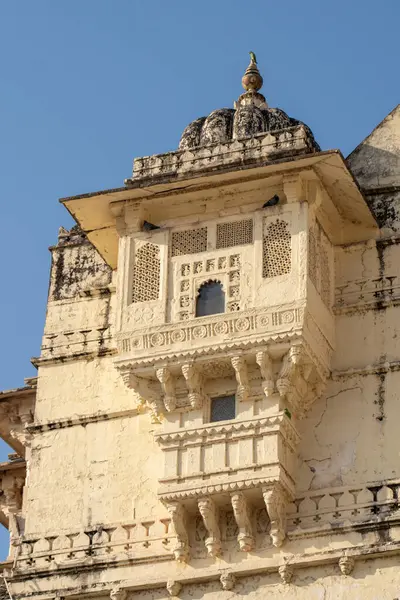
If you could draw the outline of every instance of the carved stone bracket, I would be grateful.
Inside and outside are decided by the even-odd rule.
[[[127,598],[127,591],[123,588],[117,586],[110,591],[110,600],[126,600]]]
[[[246,498],[242,491],[231,495],[231,501],[236,522],[239,529],[238,537],[237,537],[240,549],[245,552],[250,552],[254,547],[255,542],[252,530],[250,508]]]
[[[284,584],[288,584],[292,581],[294,574],[294,570],[292,566],[287,564],[284,564],[279,567],[278,571],[281,579]]]
[[[274,392],[275,386],[273,370],[273,364],[271,359],[267,351],[261,351],[256,354],[256,361],[260,368],[262,379],[263,379],[262,384],[263,392],[267,398],[271,396]]]
[[[168,594],[172,597],[176,596],[180,596],[179,595],[182,589],[182,585],[180,582],[173,580],[168,580],[166,586]]]
[[[132,369],[128,367],[121,368],[120,370],[122,378],[126,386],[133,391],[134,399],[138,408],[145,406],[149,409],[152,423],[160,423],[164,410],[164,406],[159,395],[152,385],[151,382],[135,375]]]
[[[248,376],[248,371],[247,364],[244,357],[239,355],[232,357],[231,362],[234,369],[237,383],[237,396],[240,401],[245,401],[249,399],[251,393]]]
[[[273,545],[277,547],[281,546],[286,536],[286,510],[288,502],[287,496],[282,487],[278,484],[275,484],[271,487],[265,487],[262,491],[264,500],[271,525],[270,534]]]
[[[234,574],[230,572],[226,572],[228,573],[222,573],[220,577],[220,580],[223,590],[228,591],[233,590],[236,584],[236,578]]]
[[[182,365],[182,373],[186,381],[188,392],[189,401],[193,409],[197,409],[202,407],[204,398],[203,385],[203,380],[202,375],[197,366],[193,363],[186,363]]]
[[[219,524],[218,525],[219,513],[218,508],[213,500],[209,497],[203,497],[198,500],[198,507],[208,534],[205,543],[209,556],[216,557],[221,554],[221,538]]]
[[[176,536],[176,544],[173,550],[175,558],[178,562],[187,562],[189,558],[189,540],[187,530],[187,517],[185,509],[179,502],[169,502],[165,504],[167,509],[171,517],[171,520],[175,530]]]
[[[167,367],[163,367],[156,369],[156,378],[160,381],[164,394],[164,404],[167,411],[170,412],[174,411],[176,407],[175,382],[175,378]]]
[[[351,574],[353,570],[355,565],[355,561],[353,557],[347,556],[342,556],[339,560],[339,567],[342,574],[347,576]]]
[[[8,527],[10,535],[10,548],[9,553],[10,557],[13,557],[15,548],[20,544],[21,536],[20,526],[22,502],[22,492],[24,484],[24,479],[21,477],[5,477],[2,482],[2,490],[3,492],[1,506],[1,510],[8,519]]]

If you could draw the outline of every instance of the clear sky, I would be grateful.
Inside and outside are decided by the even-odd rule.
[[[36,375],[29,358],[39,355],[47,295],[50,257],[47,247],[57,242],[58,227],[74,224],[57,198],[121,185],[131,173],[132,158],[176,149],[181,132],[190,121],[223,106],[231,107],[241,92],[241,77],[249,61],[248,51],[255,51],[264,82],[263,92],[268,103],[309,124],[323,149],[338,148],[347,156],[400,101],[399,44],[400,0],[279,0],[201,0],[151,0],[0,0],[0,116],[1,234],[0,238],[2,339],[0,350],[0,389],[22,386],[24,377]],[[0,540],[0,558],[6,554],[4,536]],[[0,446],[0,459],[5,460],[8,449]]]

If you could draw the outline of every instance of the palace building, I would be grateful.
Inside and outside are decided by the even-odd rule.
[[[3,564],[4,590],[12,600],[100,599],[122,600],[209,599],[311,599],[392,600],[400,596],[400,445],[398,429],[400,405],[400,105],[345,159],[339,150],[321,150],[308,125],[271,106],[260,92],[262,80],[254,54],[242,80],[244,91],[232,108],[218,109],[186,126],[178,150],[134,159],[133,174],[122,187],[60,200],[78,224],[69,231],[61,227],[52,254],[49,292],[41,355],[33,360],[38,373],[21,388],[0,393],[0,435],[16,452],[1,466],[0,522],[10,530],[9,556]]]

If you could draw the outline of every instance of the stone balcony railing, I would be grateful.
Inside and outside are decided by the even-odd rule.
[[[244,344],[248,347],[252,341],[255,345],[263,342],[281,338],[289,339],[300,333],[303,325],[304,311],[301,307],[288,307],[284,309],[258,310],[252,310],[215,315],[211,317],[201,317],[185,321],[140,329],[132,332],[123,332],[117,335],[117,343],[119,356],[118,363],[128,360],[136,365],[152,365],[155,361],[173,357],[192,358],[213,352],[224,351],[230,348],[237,348]]]
[[[302,154],[316,151],[316,145],[312,136],[303,125],[257,135],[253,137],[221,144],[211,144],[205,147],[200,147],[189,150],[171,152],[134,159],[133,175],[132,179],[126,179],[126,185],[140,179],[205,171],[218,167],[239,165],[260,161],[270,161],[287,154]]]
[[[299,441],[299,436],[287,416],[283,412],[273,416],[247,420],[237,420],[220,423],[211,423],[191,429],[184,429],[156,434],[156,439],[166,456],[164,477],[160,479],[159,496],[168,501],[199,497],[208,494],[213,494],[264,486],[271,482],[280,481],[289,493],[293,493],[296,447]]]

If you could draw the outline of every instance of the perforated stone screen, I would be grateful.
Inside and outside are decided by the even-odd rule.
[[[196,229],[182,231],[173,232],[171,238],[171,255],[172,257],[203,252],[207,251],[207,228],[200,228]]]
[[[291,236],[288,225],[285,221],[279,219],[265,227],[264,225],[263,248],[263,278],[269,278],[290,273],[291,267]]]
[[[160,280],[160,254],[158,245],[147,243],[136,249],[133,275],[132,290],[132,303],[143,302],[151,300],[156,300],[159,298]]]
[[[216,248],[218,249],[231,247],[241,245],[249,244],[253,242],[253,220],[251,219],[244,220],[224,223],[217,224],[217,231]]]
[[[236,408],[235,395],[231,395],[227,396],[223,396],[214,398],[211,399],[210,422],[212,422],[235,419],[236,413]]]

